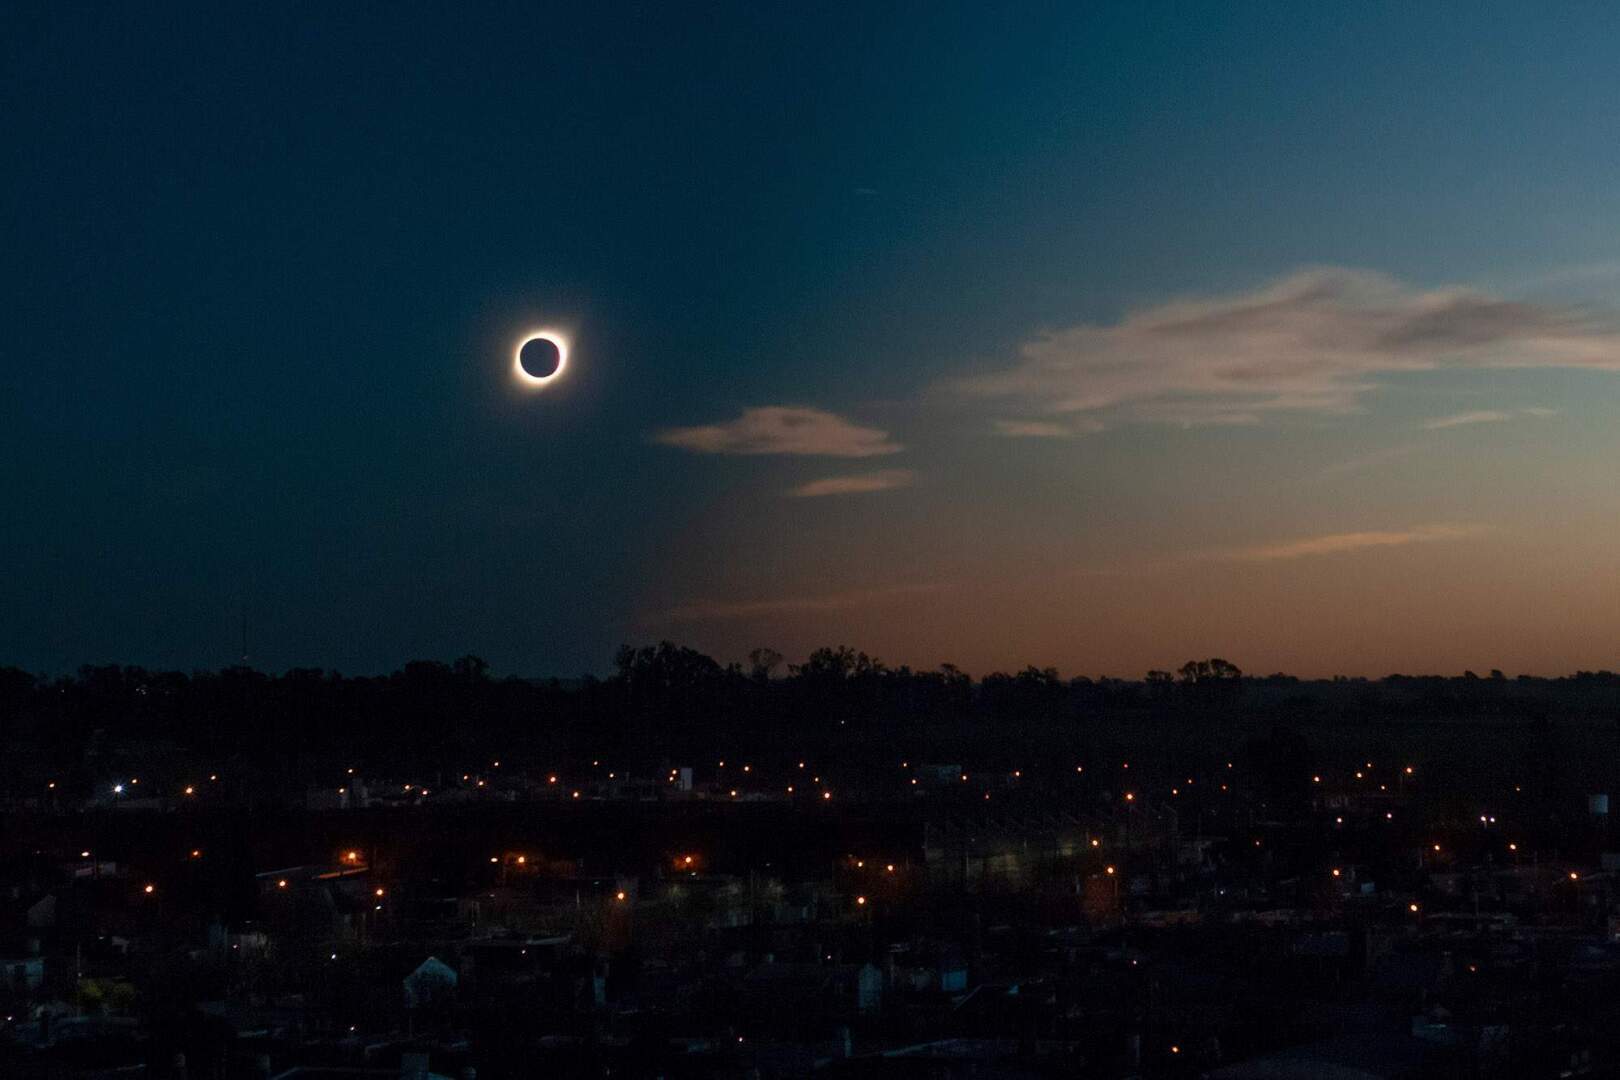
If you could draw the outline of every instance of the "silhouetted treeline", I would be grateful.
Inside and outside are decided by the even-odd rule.
[[[351,758],[369,764],[458,768],[492,753],[605,756],[641,766],[786,747],[835,749],[873,742],[926,747],[934,737],[994,746],[1049,731],[1082,732],[1129,719],[1218,726],[1239,713],[1282,721],[1480,718],[1547,724],[1562,717],[1620,720],[1620,675],[1606,671],[1549,679],[1472,674],[1302,681],[1286,675],[1249,676],[1224,659],[1195,660],[1136,680],[1063,676],[1048,667],[974,677],[948,663],[930,671],[891,666],[848,647],[824,648],[789,666],[773,649],[755,649],[746,665],[724,665],[696,650],[667,643],[618,651],[612,676],[568,681],[493,677],[483,660],[415,661],[388,675],[356,677],[307,668],[271,675],[243,667],[187,674],[114,666],[84,667],[74,676],[44,679],[15,668],[0,669],[0,741],[49,770],[70,771],[119,746],[168,747],[197,759],[246,761],[285,773],[304,772],[309,761]]]

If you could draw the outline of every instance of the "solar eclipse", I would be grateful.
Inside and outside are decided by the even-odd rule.
[[[543,330],[529,333],[522,338],[514,351],[514,375],[518,382],[532,388],[539,389],[560,378],[566,369],[568,354],[568,341],[557,331]]]

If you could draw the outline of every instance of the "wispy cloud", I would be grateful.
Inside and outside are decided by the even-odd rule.
[[[955,381],[957,391],[1023,413],[1010,420],[1057,423],[1063,418],[1108,412],[1113,419],[1185,424],[1252,423],[1279,412],[1342,413],[1355,410],[1379,375],[1449,368],[1585,368],[1620,370],[1620,325],[1609,315],[1592,310],[1509,300],[1466,288],[1416,289],[1375,273],[1329,268],[1297,272],[1253,292],[1213,299],[1176,301],[1132,313],[1115,325],[1085,324],[1047,332],[1025,343],[1010,368]]]
[[[799,455],[858,458],[898,453],[902,448],[883,430],[861,426],[832,413],[815,408],[786,406],[747,407],[738,418],[724,423],[666,429],[653,434],[656,442],[700,453],[752,455]]]
[[[1340,554],[1372,549],[1466,539],[1486,531],[1484,526],[1468,524],[1435,524],[1415,527],[1403,530],[1346,532],[1205,553],[1203,558],[1217,561],[1264,562]]]
[[[1512,420],[1514,413],[1502,410],[1475,410],[1432,419],[1421,425],[1426,430],[1439,430],[1461,426],[1489,423],[1498,423]]]
[[[1469,411],[1432,419],[1424,423],[1422,427],[1427,430],[1441,430],[1461,426],[1477,424],[1506,422],[1524,416],[1543,418],[1558,415],[1558,410],[1544,407],[1530,407],[1513,410],[1481,410]]]
[[[997,433],[1010,437],[1023,438],[1071,438],[1083,435],[1096,434],[1106,429],[1106,425],[1086,417],[1061,421],[1026,419],[999,419],[992,422]]]
[[[915,479],[915,472],[906,468],[824,478],[809,482],[791,490],[789,494],[795,497],[814,497],[881,492],[909,486]]]
[[[737,601],[703,600],[675,607],[643,618],[643,622],[649,625],[755,618],[792,614],[841,611],[873,605],[899,599],[939,592],[948,587],[941,583],[917,584],[890,586],[805,597],[772,598]]]

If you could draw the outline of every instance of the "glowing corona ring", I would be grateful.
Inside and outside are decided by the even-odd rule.
[[[547,329],[529,332],[520,339],[513,352],[513,368],[515,379],[521,384],[533,389],[540,389],[559,379],[564,373],[568,360],[569,342],[561,332]],[[557,361],[555,369],[548,374],[541,376],[533,375],[524,368],[522,357],[525,347],[536,340],[548,342],[557,350]]]

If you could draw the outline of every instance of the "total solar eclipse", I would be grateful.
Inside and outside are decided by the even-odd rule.
[[[533,387],[540,387],[555,381],[565,372],[569,344],[562,335],[552,331],[540,331],[527,334],[519,343],[514,354],[514,374],[520,382]]]

